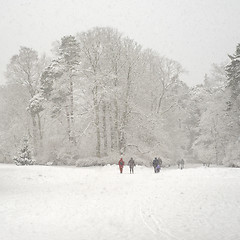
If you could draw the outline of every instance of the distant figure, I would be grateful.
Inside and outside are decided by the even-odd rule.
[[[210,167],[210,161],[205,161],[207,162],[203,162],[203,166]]]
[[[182,158],[180,162],[181,170],[184,168],[184,160]]]
[[[155,157],[155,159],[153,161],[154,172],[157,173],[160,171],[159,159],[158,161],[157,157]]]
[[[132,157],[131,158],[128,163],[128,164],[130,168],[130,174],[133,173],[134,175],[134,169],[135,163]]]
[[[120,171],[121,175],[123,170],[124,164],[124,160],[123,162],[122,156],[118,163]]]
[[[181,160],[178,160],[177,163],[178,168],[180,168],[181,164]]]

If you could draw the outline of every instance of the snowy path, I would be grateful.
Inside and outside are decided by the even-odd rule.
[[[47,167],[39,166],[19,167],[12,165],[0,165],[0,240],[7,240],[96,240],[113,240],[117,239],[132,240],[153,240],[157,239],[166,240],[240,240],[240,169],[214,168],[196,168],[180,170],[176,169],[165,169],[159,174],[153,174],[153,170],[143,167],[137,167],[134,175],[129,175],[126,167],[124,174],[120,175],[116,166],[81,168]]]

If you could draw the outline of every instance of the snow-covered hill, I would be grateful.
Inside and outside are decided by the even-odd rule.
[[[153,169],[144,167],[136,167],[136,173],[130,176],[128,168],[124,168],[124,174],[120,175],[117,166],[94,167],[86,168],[29,166],[19,167],[12,165],[0,165],[0,240],[114,240],[118,239],[145,240],[159,239],[164,240],[235,240],[240,239],[240,169],[220,168],[208,168],[200,167],[181,170],[175,169],[163,169],[160,174],[154,174]]]

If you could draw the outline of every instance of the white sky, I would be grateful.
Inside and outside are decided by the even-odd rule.
[[[219,63],[227,60],[227,54],[233,54],[236,46],[240,41],[240,0],[0,0],[0,84],[5,82],[4,73],[7,65],[12,55],[17,54],[20,46],[25,46],[33,48],[41,53],[45,52],[49,54],[53,40],[60,40],[62,36],[70,34],[74,35],[78,32],[87,30],[96,26],[105,26],[117,28],[119,31],[132,38],[146,48],[151,48],[158,51],[160,54],[179,61],[189,73],[181,78],[190,86],[203,82],[204,73],[208,73],[212,63]]]

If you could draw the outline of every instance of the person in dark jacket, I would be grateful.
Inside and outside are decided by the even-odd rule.
[[[122,156],[118,163],[120,171],[120,173],[122,173],[124,165],[124,162]]]
[[[181,169],[181,171],[184,167],[184,159],[181,159],[180,163]]]
[[[132,157],[131,158],[128,163],[130,170],[130,174],[133,173],[134,173],[134,169],[135,163]]]
[[[159,161],[156,156],[155,159],[153,161],[154,172],[156,173],[159,172],[157,168],[158,168],[159,164]]]

